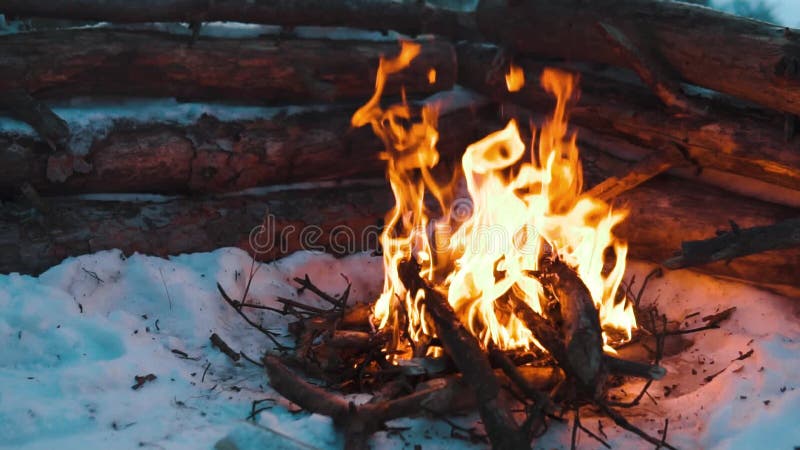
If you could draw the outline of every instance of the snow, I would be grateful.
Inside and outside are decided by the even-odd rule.
[[[252,265],[245,251],[229,248],[165,259],[135,254],[127,258],[115,250],[70,258],[37,277],[0,274],[0,426],[0,448],[21,449],[80,448],[85,450],[119,448],[211,449],[239,449],[340,448],[342,442],[328,418],[299,411],[271,390],[261,369],[243,360],[235,364],[208,343],[210,334],[217,333],[235,349],[257,359],[271,343],[249,327],[220,298],[215,286],[218,281],[233,298],[241,298]],[[650,389],[659,405],[647,402],[625,414],[653,435],[663,426],[663,418],[670,418],[668,440],[680,448],[789,448],[800,443],[800,429],[793,425],[800,414],[798,382],[800,339],[800,303],[749,287],[679,270],[652,281],[644,297],[657,302],[661,311],[676,319],[697,313],[685,326],[696,326],[698,318],[735,305],[739,310],[719,329],[687,336],[694,345],[663,362],[670,374]],[[323,253],[300,252],[278,261],[257,267],[249,298],[264,304],[274,303],[275,296],[299,296],[289,280],[307,273],[327,292],[340,292],[346,285],[343,275],[353,283],[351,299],[370,302],[382,287],[382,258],[363,253],[340,259]],[[371,442],[378,448],[476,448],[481,445],[450,438],[450,426],[442,421],[419,418],[393,421],[392,426],[410,428],[398,433],[378,433]],[[537,441],[537,448],[569,448],[569,426],[554,422],[545,436]],[[604,419],[604,429],[615,449],[641,448],[642,442]],[[286,322],[275,313],[263,315],[264,327],[286,331]],[[269,399],[255,421],[246,421],[253,400]],[[640,279],[653,267],[633,261],[628,272]],[[152,373],[158,378],[134,390],[134,377]],[[580,437],[581,448],[594,448],[597,444],[585,435]],[[468,427],[478,418],[473,415],[453,419]],[[595,431],[597,420],[584,413],[584,423]],[[629,382],[623,389],[635,393],[640,382]],[[301,299],[321,307],[320,301],[302,294]],[[703,378],[724,368],[723,372],[707,383]],[[664,397],[664,386],[676,385],[669,397]],[[753,349],[751,357],[737,361],[737,357]],[[179,356],[172,349],[187,353],[190,359]]]

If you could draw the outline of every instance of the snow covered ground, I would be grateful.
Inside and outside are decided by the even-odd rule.
[[[212,449],[248,449],[339,448],[342,442],[328,418],[303,412],[273,393],[262,370],[244,360],[235,364],[208,343],[210,334],[217,333],[234,348],[256,359],[271,344],[247,326],[219,297],[215,285],[218,281],[233,297],[240,297],[252,262],[241,249],[221,249],[214,252],[179,256],[166,259],[137,255],[127,258],[113,250],[69,259],[38,277],[0,274],[0,449]],[[800,413],[800,320],[800,303],[746,287],[686,272],[674,272],[652,282],[646,296],[657,301],[661,309],[677,320],[699,311],[688,323],[733,305],[739,308],[721,328],[689,336],[695,345],[663,362],[671,374],[650,389],[659,404],[646,401],[637,409],[626,411],[634,422],[655,435],[669,417],[669,441],[680,448],[790,448],[800,444],[800,428],[795,426]],[[381,259],[364,253],[339,260],[329,255],[302,252],[259,268],[250,292],[252,300],[270,304],[276,296],[298,296],[289,280],[307,273],[323,288],[336,293],[345,287],[344,274],[353,282],[351,299],[370,302],[382,287]],[[450,438],[450,425],[427,419],[402,419],[391,424],[410,429],[397,433],[379,433],[372,442],[376,448],[481,448],[476,444]],[[603,428],[615,449],[642,448],[644,443],[605,420]],[[569,427],[555,422],[536,448],[569,448]],[[275,314],[266,314],[263,323],[277,330],[285,329],[285,321]],[[269,399],[258,406],[268,406],[254,421],[247,421],[253,400]],[[651,267],[634,262],[630,271],[641,279]],[[157,376],[134,390],[135,376]],[[598,443],[582,435],[580,448],[596,448]],[[469,426],[477,417],[458,417],[455,421]],[[597,430],[597,419],[584,417],[584,424]],[[706,383],[703,379],[725,367],[725,371]],[[640,383],[633,382],[623,388],[632,393]],[[750,358],[736,359],[753,349]],[[665,398],[665,386],[673,392]]]

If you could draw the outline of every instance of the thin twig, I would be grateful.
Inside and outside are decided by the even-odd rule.
[[[294,281],[300,285],[299,292],[307,289],[315,294],[321,299],[331,304],[336,307],[341,307],[341,301],[323,291],[313,284],[308,275],[309,274],[305,274],[303,279],[295,276]],[[349,292],[349,283],[348,285],[347,292]]]
[[[660,448],[664,446],[666,441],[669,423],[669,419],[667,417],[665,420],[664,431],[663,429],[662,439],[660,444],[656,446],[655,450],[659,450]]]
[[[582,424],[580,420],[577,420],[578,428],[586,433],[591,437],[607,448],[612,449],[611,445],[596,434],[587,428]]]
[[[579,428],[579,408],[575,408],[574,412],[572,432],[571,435],[571,450],[577,450],[577,432]]]
[[[170,312],[173,308],[173,303],[169,292],[167,286],[163,272],[162,268],[160,267],[159,266],[159,270],[161,278],[166,294],[166,295],[168,299]]]
[[[240,351],[239,354],[242,358],[255,365],[262,368],[265,366],[250,357],[245,353],[242,351]]]
[[[237,307],[238,302],[231,299],[219,283],[217,283],[217,287],[225,302],[229,305],[251,326],[269,338],[279,350],[285,350],[290,348],[278,342],[275,336],[275,333],[265,328],[251,320],[247,315],[242,312],[241,308]]]
[[[598,402],[597,406],[620,427],[635,434],[646,441],[654,445],[659,445],[671,450],[678,450],[675,447],[657,438],[651,436],[639,428],[632,424],[623,416],[618,412],[602,402]]]

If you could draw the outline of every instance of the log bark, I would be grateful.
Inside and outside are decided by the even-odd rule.
[[[728,14],[703,7],[680,2],[652,0],[566,0],[562,1],[530,0],[511,2],[504,0],[481,0],[476,13],[479,30],[488,38],[505,45],[518,52],[535,54],[540,56],[582,60],[631,67],[630,60],[609,42],[598,21],[619,28],[648,57],[661,62],[675,79],[729,94],[778,110],[800,115],[800,74],[797,67],[800,54],[800,31]]]
[[[386,163],[378,158],[384,146],[369,128],[352,129],[349,118],[355,108],[342,107],[327,112],[313,112],[255,120],[221,121],[207,114],[191,125],[143,124],[117,123],[105,137],[94,140],[87,155],[80,156],[67,153],[52,154],[44,142],[30,137],[0,134],[0,196],[13,197],[24,183],[28,183],[43,196],[95,192],[199,193],[235,191],[259,186],[311,181],[346,179],[357,177],[383,176]],[[437,148],[449,160],[455,159],[467,145],[479,138],[480,105],[472,105],[443,114],[439,121],[440,143]]]
[[[25,204],[4,203],[0,211],[0,272],[39,273],[65,258],[110,249],[119,249],[126,255],[136,252],[162,256],[213,250],[221,247],[236,246],[251,252],[256,248],[259,260],[271,260],[303,248],[330,252],[341,255],[363,250],[376,249],[383,217],[392,205],[390,190],[382,185],[374,185],[276,192],[259,195],[245,195],[198,198],[182,197],[157,200],[145,198],[140,201],[102,200],[79,197],[48,198],[48,212],[42,213]]]
[[[795,190],[800,191],[800,142],[796,137],[787,143],[783,130],[783,117],[754,109],[738,107],[727,102],[695,98],[707,107],[708,112],[704,116],[667,113],[651,91],[629,75],[613,71],[594,71],[584,66],[552,64],[533,59],[520,58],[513,61],[525,70],[526,85],[518,92],[508,93],[503,76],[503,68],[492,67],[499,50],[490,47],[462,43],[458,46],[459,72],[459,83],[500,101],[519,104],[539,114],[549,114],[555,100],[540,87],[538,80],[545,67],[554,67],[579,74],[581,95],[573,100],[569,112],[571,125],[616,138],[655,153],[671,151],[678,147],[697,167],[721,170]]]
[[[280,25],[291,27],[303,25],[349,27],[381,31],[392,30],[411,35],[433,33],[453,37],[466,37],[474,34],[474,20],[470,15],[433,7],[415,0],[349,0],[339,1],[317,0],[230,0],[222,2],[210,2],[206,0],[148,0],[133,2],[122,0],[83,0],[67,2],[28,2],[24,0],[1,0],[0,12],[12,16],[28,16],[61,19],[107,21],[119,23],[163,22],[229,21]]]
[[[236,39],[198,38],[190,48],[185,38],[160,32],[85,29],[81,30],[56,30],[14,34],[0,38],[0,92],[14,88],[23,89],[35,98],[67,98],[77,96],[134,96],[271,103],[329,102],[339,100],[365,101],[373,94],[376,69],[380,55],[392,56],[400,51],[396,42],[373,42],[277,39]],[[426,40],[419,54],[407,69],[389,78],[386,94],[399,94],[402,85],[408,93],[430,93],[451,88],[455,80],[456,66],[454,52],[450,44],[439,40]],[[432,68],[436,70],[436,80],[430,84],[427,72]]]

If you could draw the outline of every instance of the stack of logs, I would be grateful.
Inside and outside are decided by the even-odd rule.
[[[275,243],[258,255],[268,260],[301,248],[303,227],[316,226],[314,246],[336,253],[363,250],[375,240],[339,246],[330,231],[347,224],[357,234],[378,226],[392,202],[386,183],[353,181],[382,176],[381,142],[366,129],[350,129],[350,114],[372,94],[378,57],[397,53],[398,43],[387,40],[339,40],[299,38],[301,26],[338,27],[397,32],[422,41],[422,52],[407,70],[391,78],[385,95],[400,95],[402,85],[412,102],[433,94],[446,104],[439,123],[444,164],[455,163],[466,145],[500,126],[509,117],[537,120],[554,105],[536,80],[546,65],[579,74],[582,95],[570,108],[570,123],[577,132],[588,190],[631,211],[618,234],[629,241],[630,257],[659,262],[670,268],[694,266],[699,270],[794,294],[800,290],[796,269],[800,264],[800,137],[795,134],[800,102],[800,32],[691,5],[653,0],[481,0],[475,12],[441,10],[416,1],[310,0],[286,2],[263,0],[187,0],[44,2],[0,0],[0,14],[30,21],[34,30],[0,37],[0,112],[29,125],[33,133],[0,132],[0,271],[37,273],[69,256],[111,248],[162,255],[208,250],[233,244],[250,250],[249,231],[270,216]],[[254,105],[327,105],[268,118],[226,120],[206,114],[191,124],[118,121],[83,153],[70,148],[75,128],[49,107],[75,97],[155,97]],[[277,34],[249,38],[207,36],[203,22],[234,21],[280,26]],[[527,83],[521,91],[508,93],[503,76],[511,63],[524,68]],[[182,35],[124,23],[187,22],[189,31]],[[297,188],[293,183],[328,181],[327,187]],[[95,27],[66,27],[87,22],[113,22]],[[92,196],[99,193],[164,195],[154,196]],[[242,191],[250,188],[281,185],[289,188]]]

